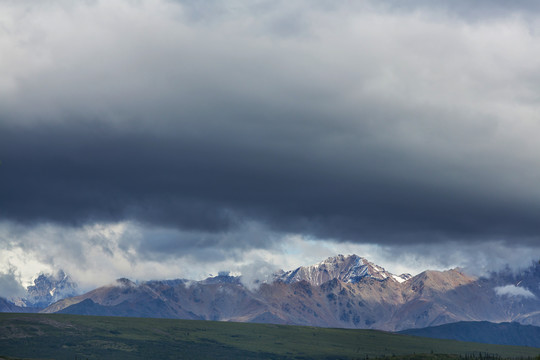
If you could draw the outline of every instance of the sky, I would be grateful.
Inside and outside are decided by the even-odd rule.
[[[26,1],[0,0],[0,297],[23,291],[38,273],[63,269],[87,289],[124,277],[139,280],[171,278],[201,279],[224,270],[253,278],[317,262],[331,255],[357,253],[395,273],[461,267],[479,275],[505,267],[524,268],[540,256],[540,6],[536,1],[311,1],[71,0]]]

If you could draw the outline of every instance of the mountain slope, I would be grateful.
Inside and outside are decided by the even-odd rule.
[[[540,327],[528,325],[522,325],[518,323],[494,323],[484,321],[480,322],[460,322],[419,329],[410,329],[399,332],[403,334],[433,338],[493,344],[527,346],[540,348]]]

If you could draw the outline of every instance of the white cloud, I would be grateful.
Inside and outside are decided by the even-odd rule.
[[[513,285],[505,285],[507,286],[502,286],[494,288],[495,292],[500,296],[524,297],[527,298],[535,298],[536,296],[529,290],[525,288],[520,287]]]

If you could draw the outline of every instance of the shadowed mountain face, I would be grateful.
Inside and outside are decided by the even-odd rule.
[[[535,347],[540,348],[540,327],[506,322],[497,324],[484,321],[479,322],[460,322],[419,329],[411,329],[402,331],[399,333],[424,337],[472,342],[487,343],[505,345],[513,345]]]
[[[170,281],[152,281],[136,284],[126,279],[120,279],[114,284],[96,289],[80,296],[68,298],[55,303],[42,311],[47,313],[58,312],[82,314],[132,316],[232,321],[308,325],[327,327],[370,328],[394,331],[412,328],[420,328],[460,321],[516,321],[525,324],[540,325],[540,273],[538,264],[519,275],[506,272],[479,279],[467,275],[457,270],[439,271],[426,271],[414,277],[404,275],[396,276],[356,255],[346,256],[339,255],[315,265],[277,274],[274,282],[261,284],[257,289],[249,289],[243,285],[240,278],[222,275],[197,282],[180,280]]]

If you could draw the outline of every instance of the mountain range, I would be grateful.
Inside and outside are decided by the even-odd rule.
[[[41,311],[47,313],[60,313],[194,319],[304,325],[327,327],[360,328],[370,328],[392,331],[433,326],[462,321],[518,322],[522,324],[540,325],[540,264],[534,264],[518,274],[508,270],[478,278],[466,274],[458,269],[443,271],[425,271],[415,276],[407,274],[395,275],[357,255],[339,255],[327,259],[317,264],[275,274],[272,281],[260,283],[256,288],[245,286],[241,277],[231,276],[225,273],[200,281],[190,281],[182,279],[135,283],[127,279],[122,279],[84,294],[59,300]]]

